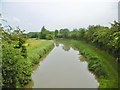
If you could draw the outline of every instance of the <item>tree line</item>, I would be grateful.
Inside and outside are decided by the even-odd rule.
[[[31,38],[45,39],[49,40],[59,38],[71,39],[80,40],[90,43],[99,48],[109,53],[118,59],[119,59],[120,53],[120,23],[119,23],[115,21],[111,25],[111,27],[107,27],[98,25],[94,26],[94,25],[88,27],[87,29],[83,28],[77,29],[73,29],[71,32],[70,30],[66,28],[58,30],[53,31],[47,30],[44,26],[42,27],[40,32],[30,32],[26,34],[24,32],[24,30],[23,30],[18,27],[17,26],[14,30],[11,26],[2,27],[2,25],[0,25],[0,33],[3,35],[0,35],[0,39],[2,42],[2,61],[0,61],[2,64],[0,67],[1,69],[2,67],[2,71],[0,74],[2,73],[2,86],[5,87],[21,87],[28,83],[31,79],[32,68],[32,64],[27,56],[27,50],[24,44],[26,40],[26,39]]]
[[[98,25],[94,26],[96,25],[89,25],[89,27],[87,29],[83,28],[77,29],[73,29],[71,32],[69,29],[65,28],[66,29],[55,30],[54,32],[52,31],[47,30],[44,26],[42,27],[40,32],[29,32],[27,35],[28,37],[33,38],[47,39],[51,40],[52,39],[58,38],[73,39],[78,40],[82,40],[88,43],[90,43],[97,47],[98,48],[99,48],[106,51],[107,52],[115,57],[116,57],[117,61],[120,57],[119,58],[120,54],[120,23],[119,23],[115,21],[113,22],[115,23],[111,23],[111,27],[107,27]]]
[[[51,31],[47,30],[44,26],[42,27],[40,32],[31,32],[27,33],[27,37],[32,38],[37,38],[50,40],[54,39],[54,31]]]

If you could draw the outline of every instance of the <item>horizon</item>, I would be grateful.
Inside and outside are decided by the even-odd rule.
[[[3,25],[12,25],[10,26],[15,27],[19,26],[22,29],[26,30],[26,32],[39,32],[42,26],[45,26],[47,30],[53,31],[57,29],[68,28],[70,31],[77,28],[77,29],[82,28],[86,28],[90,25],[98,25],[110,27],[111,26],[110,23],[112,23],[114,21],[118,21],[118,1],[120,0],[106,0],[102,1],[98,0],[98,1],[93,0],[87,1],[89,0],[82,1],[84,0],[70,0],[72,1],[64,0],[34,0],[26,0],[24,3],[24,0],[17,2],[19,1],[13,0],[5,0],[1,2],[2,6],[2,17],[8,22],[3,22]]]

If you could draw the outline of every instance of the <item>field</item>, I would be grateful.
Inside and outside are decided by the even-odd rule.
[[[24,45],[26,46],[27,50],[28,59],[32,62],[32,65],[39,63],[40,60],[43,60],[41,58],[46,54],[54,47],[53,40],[39,40],[41,39],[38,40],[34,38],[35,39],[28,39]]]

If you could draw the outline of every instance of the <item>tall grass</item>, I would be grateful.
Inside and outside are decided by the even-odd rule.
[[[99,49],[83,41],[71,40],[59,40],[59,42],[65,43],[69,44],[68,43],[73,47],[78,49],[80,53],[81,54],[85,56],[86,58],[87,63],[88,61],[88,69],[95,74],[99,82],[99,88],[117,88],[118,86],[118,79],[117,64],[115,61],[115,58],[104,51],[102,51]]]
[[[54,44],[52,40],[42,40],[32,39],[28,39],[26,42],[25,47],[26,45],[27,49],[28,58],[32,63],[32,65],[38,64],[40,61],[41,60],[43,60],[41,58],[47,54],[54,46]]]

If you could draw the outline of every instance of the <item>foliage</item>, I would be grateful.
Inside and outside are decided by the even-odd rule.
[[[50,31],[48,31],[44,26],[42,27],[40,32],[31,32],[27,33],[27,37],[30,38],[34,38],[45,39],[50,40],[54,39],[55,35],[54,37],[54,32]]]
[[[55,37],[58,37],[58,30],[55,30]]]
[[[93,72],[98,78],[101,77],[107,77],[106,71],[104,69],[101,63],[100,62],[99,58],[94,56],[93,57],[89,57],[91,58],[87,61],[89,62],[88,65],[89,70]]]
[[[38,64],[40,60],[43,60],[41,58],[45,56],[46,54],[47,53],[52,49],[54,45],[53,42],[54,41],[48,40],[42,40],[38,39],[40,40],[32,39],[28,39],[26,42],[28,46],[26,46],[28,54],[28,58],[30,61],[31,63],[32,61],[32,65]]]
[[[40,33],[40,38],[42,39],[46,39],[46,36],[49,32],[47,29],[46,30],[44,26],[43,26]]]
[[[65,39],[55,39],[59,41],[57,42],[66,43],[76,49],[79,50],[80,54],[83,54],[81,55],[85,56],[86,60],[88,63],[88,69],[93,72],[96,76],[99,82],[99,88],[117,88],[118,86],[118,79],[117,64],[114,60],[114,57],[113,57],[105,52],[106,51],[103,51],[87,43],[82,41],[83,40],[73,40],[69,39],[71,40]]]
[[[10,87],[8,88],[13,87],[11,88],[16,87],[14,88],[24,86],[26,84],[31,80],[31,74],[32,72],[31,63],[26,60],[20,55],[20,51],[16,49],[15,50],[12,46],[8,45],[4,45],[2,49],[3,52],[2,57],[2,71],[3,83],[3,87]]]
[[[68,38],[69,29],[65,28],[66,29],[60,29],[60,34],[61,34],[63,38]]]
[[[89,26],[87,29],[83,28],[78,29],[80,30],[76,29],[73,29],[73,31],[69,31],[68,29],[60,29],[58,32],[58,36],[57,38],[75,39],[76,40],[83,40],[92,44],[96,46],[96,47],[106,51],[110,54],[114,56],[115,58],[120,60],[120,56],[119,58],[120,54],[120,23],[119,23],[115,21],[113,22],[115,23],[111,24],[111,25],[110,29],[109,27],[106,27],[98,25],[94,26],[95,25]]]
[[[1,27],[0,26],[0,31],[2,34],[1,39],[2,37],[2,50],[3,54],[2,56],[3,60],[2,64],[3,71],[2,69],[3,83],[3,87],[19,87],[23,86],[28,83],[31,79],[32,67],[32,65],[39,63],[39,62],[43,56],[45,56],[48,51],[51,50],[54,45],[52,41],[49,41],[55,38],[74,39],[75,39],[74,41],[71,40],[72,45],[77,48],[80,52],[82,54],[87,58],[89,70],[93,72],[97,77],[100,83],[100,87],[105,87],[109,88],[113,87],[117,87],[117,77],[116,68],[117,66],[114,58],[109,56],[108,54],[110,54],[115,57],[118,62],[120,59],[120,23],[114,21],[110,28],[108,27],[98,25],[94,26],[95,25],[89,26],[86,30],[85,28],[75,29],[73,31],[69,31],[69,29],[65,28],[66,29],[55,30],[55,32],[50,31],[45,28],[44,25],[41,29],[41,32],[31,32],[27,34],[27,36],[22,32],[25,32],[18,27],[17,26],[14,30],[11,26]],[[27,41],[25,45],[25,42],[27,38],[27,37],[33,38],[48,39],[45,41],[32,39]],[[90,43],[96,47],[94,47],[90,46],[85,43],[86,42]],[[99,48],[107,52],[107,53],[99,51],[97,48]],[[79,40],[79,44],[75,41],[76,40]],[[84,42],[81,41],[86,41]]]
[[[112,55],[113,55],[117,58],[119,57],[120,49],[120,44],[119,46],[120,42],[120,32],[118,28],[120,28],[120,24],[116,22],[114,22],[114,25],[113,23],[111,28],[100,26],[90,26],[88,30],[85,32],[85,37],[84,35],[85,40],[86,40],[93,43],[95,46],[100,48],[106,51]]]
[[[23,45],[21,48],[21,56],[24,56],[22,57],[27,58],[27,50],[25,46]]]
[[[39,37],[39,33],[37,32],[29,32],[28,34],[27,32],[27,37],[32,38],[38,38]]]
[[[38,64],[41,58],[46,55],[47,52],[51,50],[54,45],[52,41],[43,40],[43,43],[42,40],[31,39],[30,43],[25,43],[27,39],[25,35],[22,30],[18,27],[15,29],[11,28],[13,27],[2,28],[1,26],[0,30],[2,33],[2,51],[2,83],[4,88],[17,88],[22,87],[30,81],[31,81],[32,67],[33,65]],[[49,35],[47,35],[47,39],[51,39],[51,36]],[[52,31],[51,34],[53,35]],[[34,46],[31,46],[32,45]]]
[[[2,37],[2,82],[3,80],[2,85],[5,89],[6,87],[10,88],[12,87],[16,88],[21,87],[28,83],[31,79],[32,68],[31,63],[32,62],[30,62],[26,59],[24,59],[28,56],[26,55],[27,53],[26,49],[23,45],[25,41],[25,36],[19,27],[18,26],[16,30],[15,28],[15,30],[11,28],[11,30],[9,30],[9,33],[6,29],[2,28],[1,27]]]
[[[53,33],[49,31],[43,26],[41,29],[41,32],[39,34],[39,38],[42,39],[52,40],[54,38],[54,34]]]
[[[47,34],[46,37],[47,40],[52,40],[54,38],[52,34]]]

